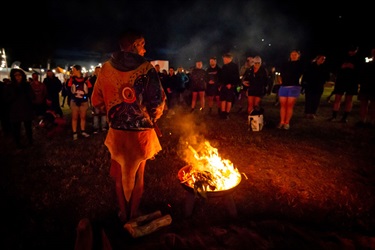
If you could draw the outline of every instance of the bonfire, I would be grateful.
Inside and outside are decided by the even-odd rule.
[[[195,192],[198,193],[206,198],[207,192],[218,192],[232,189],[239,184],[241,180],[241,176],[237,168],[236,169],[230,160],[221,158],[218,153],[218,149],[211,146],[209,142],[205,141],[203,148],[198,152],[190,145],[188,145],[188,149],[192,152],[193,158],[189,163],[189,165],[181,169],[179,173],[179,178],[182,184],[194,189]]]

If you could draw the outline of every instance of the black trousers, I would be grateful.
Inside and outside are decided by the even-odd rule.
[[[323,93],[324,92],[307,92],[307,90],[306,89],[305,96],[305,114],[316,114],[317,110],[319,106],[321,97]]]
[[[28,121],[18,122],[12,122],[12,131],[13,137],[17,147],[21,147],[22,146],[21,141],[21,124],[23,123],[26,135],[27,138],[30,145],[33,144],[32,125],[32,120],[26,120]]]

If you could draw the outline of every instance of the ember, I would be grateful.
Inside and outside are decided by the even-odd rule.
[[[238,170],[233,165],[231,161],[226,159],[221,159],[216,148],[213,148],[208,141],[205,141],[203,149],[198,152],[190,145],[188,147],[193,154],[194,158],[190,163],[190,165],[181,169],[179,173],[179,178],[182,184],[186,185],[191,188],[192,188],[200,193],[209,192],[214,192],[228,190],[233,188],[239,184],[241,180],[241,176]]]

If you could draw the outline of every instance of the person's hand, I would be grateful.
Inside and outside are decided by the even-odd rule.
[[[161,107],[156,107],[158,108],[152,108],[149,113],[150,116],[153,121],[155,121],[159,119],[162,115],[163,113],[163,109],[165,108]]]

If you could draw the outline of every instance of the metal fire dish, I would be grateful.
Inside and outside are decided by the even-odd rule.
[[[229,189],[224,190],[212,191],[205,191],[203,196],[202,193],[197,191],[196,187],[193,187],[188,184],[184,179],[184,176],[191,171],[192,167],[193,166],[187,165],[180,169],[178,173],[178,178],[183,188],[189,192],[195,194],[198,192],[201,196],[212,197],[220,197],[225,196],[232,193],[234,191],[241,181],[241,175],[237,184],[233,187]]]

